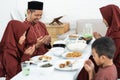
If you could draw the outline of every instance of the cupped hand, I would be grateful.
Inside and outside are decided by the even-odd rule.
[[[46,35],[44,38],[44,44],[46,44],[46,45],[50,43],[51,41],[51,36],[50,35]]]
[[[89,59],[90,60],[85,61],[84,67],[87,72],[90,73],[94,71],[94,66],[93,62]]]
[[[21,46],[23,44],[26,38],[25,34],[26,36],[26,30],[21,37],[20,37],[18,42]]]
[[[93,35],[95,39],[101,38],[102,37],[100,33],[94,32],[93,31]]]
[[[32,55],[35,50],[35,45],[29,47],[23,52],[28,55]]]

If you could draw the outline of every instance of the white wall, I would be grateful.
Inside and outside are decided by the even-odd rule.
[[[92,18],[96,19],[97,18],[101,18],[101,15],[99,11],[99,8],[108,4],[115,4],[119,6],[120,6],[120,0],[37,0],[40,1],[44,2],[44,12],[43,16],[42,21],[46,22],[50,22],[54,17],[57,17],[63,15],[65,16],[63,18],[62,21],[74,21],[78,19],[85,19]],[[25,13],[25,11],[27,7],[26,4],[27,6],[27,1],[31,1],[29,0],[17,0],[17,6],[18,4],[17,8],[20,12]]]
[[[44,12],[41,20],[44,22],[50,22],[54,19],[53,18],[60,16],[65,16],[61,19],[59,19],[63,22],[69,22],[72,28],[76,26],[76,20],[81,19],[102,19],[101,15],[99,11],[99,8],[108,4],[115,4],[119,6],[120,8],[120,0],[37,0],[40,1],[44,2]],[[9,21],[11,17],[10,18],[10,13],[11,13],[13,18],[16,19],[23,21],[25,19],[25,15],[27,7],[27,2],[32,0],[3,0],[0,4],[0,14],[1,12],[0,19],[0,27],[3,29],[0,29],[0,40],[1,38],[1,37],[8,21]]]
[[[2,0],[0,3],[0,41],[1,39],[3,34],[6,26],[8,22],[11,18],[10,16],[10,12],[14,7],[15,9],[15,5],[13,4],[16,4],[16,0]]]

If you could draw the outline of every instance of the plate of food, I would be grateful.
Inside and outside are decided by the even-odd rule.
[[[79,62],[76,60],[62,60],[56,63],[58,64],[55,65],[55,69],[63,71],[72,71],[80,69],[79,68],[79,64],[78,66]]]
[[[65,58],[69,58],[71,59],[74,58],[72,59],[79,58],[83,55],[82,54],[81,52],[67,52],[63,54],[62,57]]]
[[[80,35],[74,34],[72,34],[68,36],[70,40],[71,39],[74,40],[80,37],[78,36]]]
[[[52,57],[51,56],[43,55],[38,55],[40,56],[35,56],[30,59],[30,61],[39,62],[47,62],[51,61]]]

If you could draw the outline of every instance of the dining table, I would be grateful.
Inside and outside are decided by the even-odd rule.
[[[88,45],[87,43],[87,45],[83,51],[82,50],[82,55],[81,57],[72,59],[73,58],[66,58],[63,56],[59,56],[55,55],[58,51],[60,54],[60,52],[64,54],[65,53],[70,51],[67,48],[61,49],[58,47],[54,47],[49,50],[49,51],[44,55],[49,56],[52,58],[49,62],[40,62],[39,66],[38,64],[33,64],[29,65],[29,70],[30,68],[29,75],[23,75],[23,71],[20,72],[11,79],[12,80],[76,80],[77,77],[84,65],[84,62],[89,59],[89,58],[91,55],[91,46],[93,42],[96,39],[92,39]],[[75,67],[72,68],[72,67],[68,69],[66,69],[58,68],[58,66],[61,61],[62,64],[62,61],[68,61],[66,60],[75,62],[77,63],[77,67],[73,68]],[[49,63],[53,65],[50,67],[40,67],[42,63],[46,64],[44,63]],[[38,59],[38,56],[34,56],[34,57],[30,59],[33,59],[33,61]]]

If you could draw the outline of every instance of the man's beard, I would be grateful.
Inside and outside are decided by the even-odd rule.
[[[34,19],[32,22],[32,24],[35,24],[39,22],[39,20],[38,19]]]

